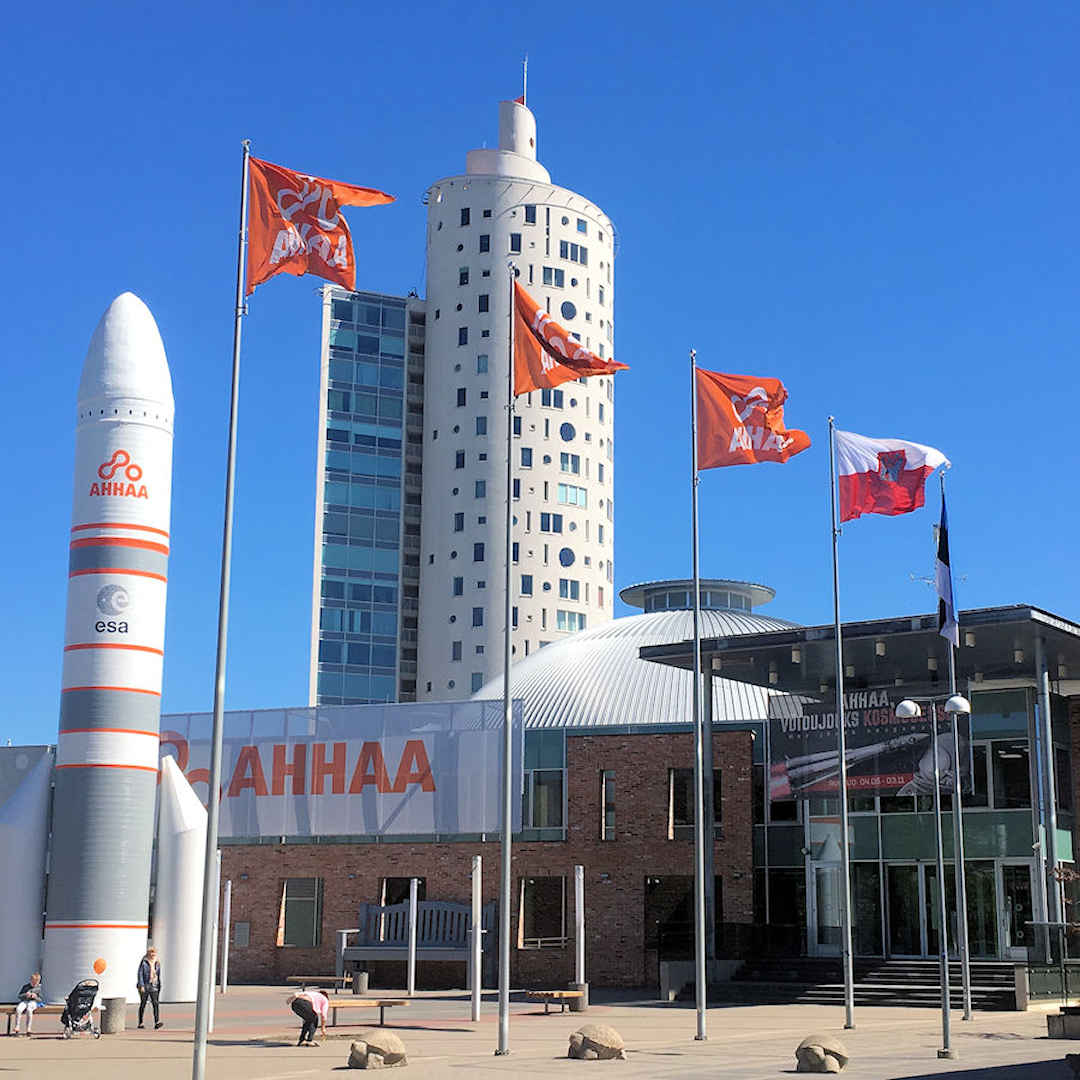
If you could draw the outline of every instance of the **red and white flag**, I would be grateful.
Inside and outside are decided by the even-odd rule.
[[[854,433],[836,430],[836,447],[841,521],[848,521],[867,513],[897,515],[913,511],[924,505],[925,480],[936,467],[950,464],[944,454],[932,447],[897,439],[873,439]]]

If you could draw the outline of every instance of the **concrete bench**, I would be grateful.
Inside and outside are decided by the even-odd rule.
[[[567,1006],[571,1001],[584,998],[584,991],[578,990],[537,990],[525,992],[528,1000],[543,1000],[545,1015],[549,1014],[549,1007],[552,1002],[558,1002],[561,1007],[560,1012],[565,1012]]]
[[[66,1007],[64,1004],[58,1004],[52,1005],[46,1004],[37,1007],[34,1012],[34,1017],[45,1015],[52,1015],[61,1016]],[[11,1035],[12,1020],[15,1014],[17,1003],[10,1004],[0,1004],[0,1015],[6,1014],[7,1018],[7,1036]]]
[[[408,1006],[410,1002],[404,999],[380,999],[357,997],[351,997],[343,998],[333,997],[328,999],[331,1012],[331,1026],[337,1026],[337,1015],[339,1009],[367,1008],[380,1008],[380,1026],[385,1026],[385,1009],[389,1007],[399,1007]]]
[[[304,986],[329,987],[342,990],[352,982],[352,974],[347,972],[340,975],[314,975],[304,976],[294,975],[286,978],[286,983]]]

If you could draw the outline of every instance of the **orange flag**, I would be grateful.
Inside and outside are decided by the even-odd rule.
[[[544,312],[522,287],[514,281],[515,310],[514,315],[514,394],[518,395],[542,388],[550,388],[580,377],[611,373],[628,369],[628,365],[601,358],[585,348]]]
[[[780,379],[717,373],[696,368],[698,427],[698,469],[772,461],[781,463],[810,446],[810,440],[806,432],[784,428],[783,406],[788,394]]]
[[[250,295],[256,286],[282,270],[296,276],[312,273],[351,290],[355,288],[355,260],[351,237],[346,221],[339,211],[340,206],[374,206],[394,201],[394,197],[377,189],[355,186],[298,173],[259,159],[250,158],[250,212],[246,294]]]

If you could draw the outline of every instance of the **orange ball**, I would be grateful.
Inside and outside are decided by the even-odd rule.
[[[100,976],[106,969],[106,961],[100,957],[93,962],[93,971]]]

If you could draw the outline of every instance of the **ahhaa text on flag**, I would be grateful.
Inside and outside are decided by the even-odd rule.
[[[356,266],[350,231],[340,211],[341,206],[372,206],[394,202],[394,197],[377,189],[347,184],[299,173],[262,160],[250,158],[250,216],[247,266],[246,295],[250,295],[258,284],[283,271],[297,276],[312,273],[351,290],[355,288]]]
[[[695,381],[697,400],[697,469],[765,462],[783,462],[810,446],[810,439],[806,432],[784,428],[783,406],[788,393],[779,378],[725,374],[695,368]]]
[[[587,349],[539,307],[535,300],[515,281],[513,285],[514,309],[513,349],[514,353],[514,394],[518,395],[539,389],[551,388],[568,381],[587,376],[609,374],[628,369],[628,365],[601,358]]]

